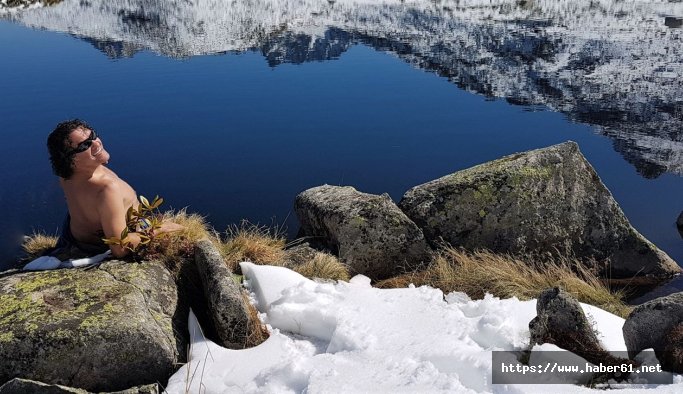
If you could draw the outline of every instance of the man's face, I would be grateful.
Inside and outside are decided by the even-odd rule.
[[[69,137],[71,149],[76,149],[83,144],[92,144],[82,152],[74,153],[74,164],[76,168],[80,167],[84,165],[89,167],[93,165],[105,164],[109,161],[110,155],[104,148],[102,142],[99,137],[92,139],[93,135],[91,130],[81,127],[80,127],[71,132]]]

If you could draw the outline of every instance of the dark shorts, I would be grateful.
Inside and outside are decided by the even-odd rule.
[[[72,258],[78,258],[89,257],[103,253],[109,249],[109,246],[103,242],[95,244],[81,242],[76,240],[70,230],[70,215],[67,214],[62,226],[62,231],[54,249],[47,254],[56,257],[63,261]]]

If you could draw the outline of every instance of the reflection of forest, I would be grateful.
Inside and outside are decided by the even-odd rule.
[[[683,3],[601,0],[541,0],[525,1],[495,0],[443,0],[436,2],[424,0],[248,0],[232,3],[215,0],[173,1],[149,0],[111,0],[98,3],[74,0],[66,0],[57,6],[14,13],[11,18],[29,26],[69,32],[87,40],[111,57],[131,56],[144,48],[172,57],[258,49],[271,65],[337,58],[352,45],[360,43],[389,52],[419,68],[438,73],[464,89],[490,97],[503,98],[514,104],[546,107],[567,114],[572,120],[596,125],[599,132],[613,139],[615,148],[646,177],[656,177],[665,172],[683,174],[683,54],[681,22]]]

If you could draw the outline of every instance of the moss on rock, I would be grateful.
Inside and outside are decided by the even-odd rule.
[[[184,344],[178,343],[173,327],[173,320],[178,304],[176,285],[171,275],[161,263],[150,262],[140,263],[108,262],[95,269],[86,270],[76,269],[20,273],[0,278],[0,351],[0,381],[6,381],[19,375],[43,381],[85,388],[91,391],[113,391],[141,384],[165,380],[174,370]]]
[[[644,238],[631,226],[618,205],[573,141],[554,146],[512,155],[467,169],[412,188],[403,197],[399,206],[423,231],[426,238],[433,244],[444,242],[471,250],[487,249],[493,252],[532,256],[557,255],[580,258],[591,268],[615,278],[628,278],[634,275],[647,275],[654,280],[667,278],[681,270],[674,261]]]

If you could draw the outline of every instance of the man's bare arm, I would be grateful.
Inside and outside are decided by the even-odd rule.
[[[98,208],[103,232],[106,238],[116,237],[119,238],[122,232],[126,227],[126,212],[129,207],[125,207],[123,203],[124,199],[118,185],[111,184],[104,187],[100,193],[100,205]],[[163,222],[155,234],[175,232],[185,230],[184,226],[171,222]],[[118,245],[109,245],[113,255],[118,258],[123,257],[131,251]],[[130,232],[125,240],[131,243],[131,246],[136,246],[140,243],[141,239],[138,233],[134,232]]]
[[[118,185],[113,183],[103,187],[100,192],[98,210],[103,231],[106,238],[119,237],[126,227],[126,212],[128,208],[124,206],[124,200],[123,195]],[[123,257],[129,253],[129,250],[119,245],[109,245],[113,255],[118,258]],[[131,231],[126,238],[134,246],[140,242],[140,237],[135,233]]]

